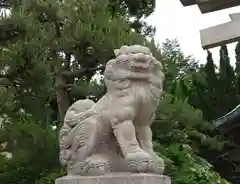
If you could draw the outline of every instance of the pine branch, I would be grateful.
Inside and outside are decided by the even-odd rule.
[[[9,9],[11,7],[9,6],[11,5],[2,3],[1,5],[0,3],[0,8],[2,8]]]
[[[11,83],[8,79],[6,80],[3,79],[2,81],[0,78],[0,87],[7,87],[11,85]]]
[[[12,80],[13,76],[15,76],[16,72],[15,71],[11,71],[13,72],[10,72],[6,74],[0,74],[0,78],[4,78],[7,79]]]
[[[65,66],[67,70],[70,70],[71,57],[71,53],[64,53],[66,54],[64,64],[65,62]]]
[[[0,74],[0,87],[7,87],[11,86],[16,87],[20,85],[20,84],[17,80],[16,78],[20,76],[22,76],[27,73],[25,72],[32,67],[29,68],[30,64],[30,61],[26,61],[25,65],[23,66],[21,66],[15,69],[13,69],[10,71],[9,71],[4,74]]]
[[[2,148],[0,143],[0,153],[3,152],[7,152],[8,150],[8,148],[4,146],[2,146]]]
[[[24,52],[23,57],[25,61],[24,65],[22,66],[16,67],[18,68],[12,69],[10,67],[10,71],[6,71],[6,72],[7,73],[3,74],[0,73],[0,78],[10,79],[8,80],[13,81],[16,77],[21,76],[25,74],[26,74],[27,71],[32,69],[33,66],[30,59],[25,55],[25,54]]]
[[[74,84],[57,84],[57,86],[56,84],[54,88],[51,89],[57,89],[70,88],[74,87]]]
[[[1,140],[0,145],[0,154],[1,152],[5,152],[9,151],[8,146],[8,142],[7,144],[6,140]]]
[[[101,66],[101,67],[92,68],[88,69],[84,68],[80,69],[77,70],[72,72],[73,71],[66,71],[62,72],[62,76],[68,78],[82,77],[86,72],[92,72],[100,70],[104,70],[105,68],[105,66]]]

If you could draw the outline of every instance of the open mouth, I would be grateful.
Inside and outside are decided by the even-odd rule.
[[[137,60],[129,62],[129,66],[131,70],[131,71],[138,72],[147,72],[149,70],[151,61],[144,59],[146,60]]]
[[[130,67],[136,69],[148,69],[150,65],[150,63],[144,63],[130,62]]]

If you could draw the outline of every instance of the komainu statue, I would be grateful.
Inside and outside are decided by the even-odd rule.
[[[151,124],[162,92],[164,76],[162,64],[153,57],[151,51],[146,47],[137,45],[131,46],[123,46],[119,49],[115,51],[116,58],[108,61],[104,74],[107,91],[105,95],[96,103],[88,99],[84,100],[79,100],[70,106],[65,117],[64,124],[60,131],[60,160],[62,164],[67,167],[68,175],[103,175],[112,172],[149,173],[157,173],[162,174],[164,167],[164,162],[153,150]]]

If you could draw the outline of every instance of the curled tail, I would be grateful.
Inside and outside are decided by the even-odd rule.
[[[93,114],[92,110],[91,109],[95,103],[92,101],[88,99],[84,100],[79,100],[71,105],[66,113],[64,121],[64,124],[60,130],[59,140],[60,144],[60,161],[63,166],[66,166],[72,158],[73,152],[72,146],[74,137],[77,137],[79,146],[84,145],[85,140],[86,140],[88,135],[87,134],[88,132],[85,127],[84,124],[83,120],[84,120]],[[78,131],[77,132],[79,136],[74,135],[71,133],[73,129],[77,129]]]

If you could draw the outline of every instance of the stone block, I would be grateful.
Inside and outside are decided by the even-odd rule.
[[[152,174],[142,174],[122,173],[111,173],[106,175],[98,176],[67,176],[60,178],[58,178],[55,182],[55,184],[171,184],[171,180],[168,176]]]
[[[207,49],[227,44],[238,41],[240,40],[240,21],[233,21],[229,22],[212,27],[205,29],[200,31],[202,46],[205,49]]]
[[[240,13],[234,13],[229,15],[232,21],[236,21],[240,20]]]

